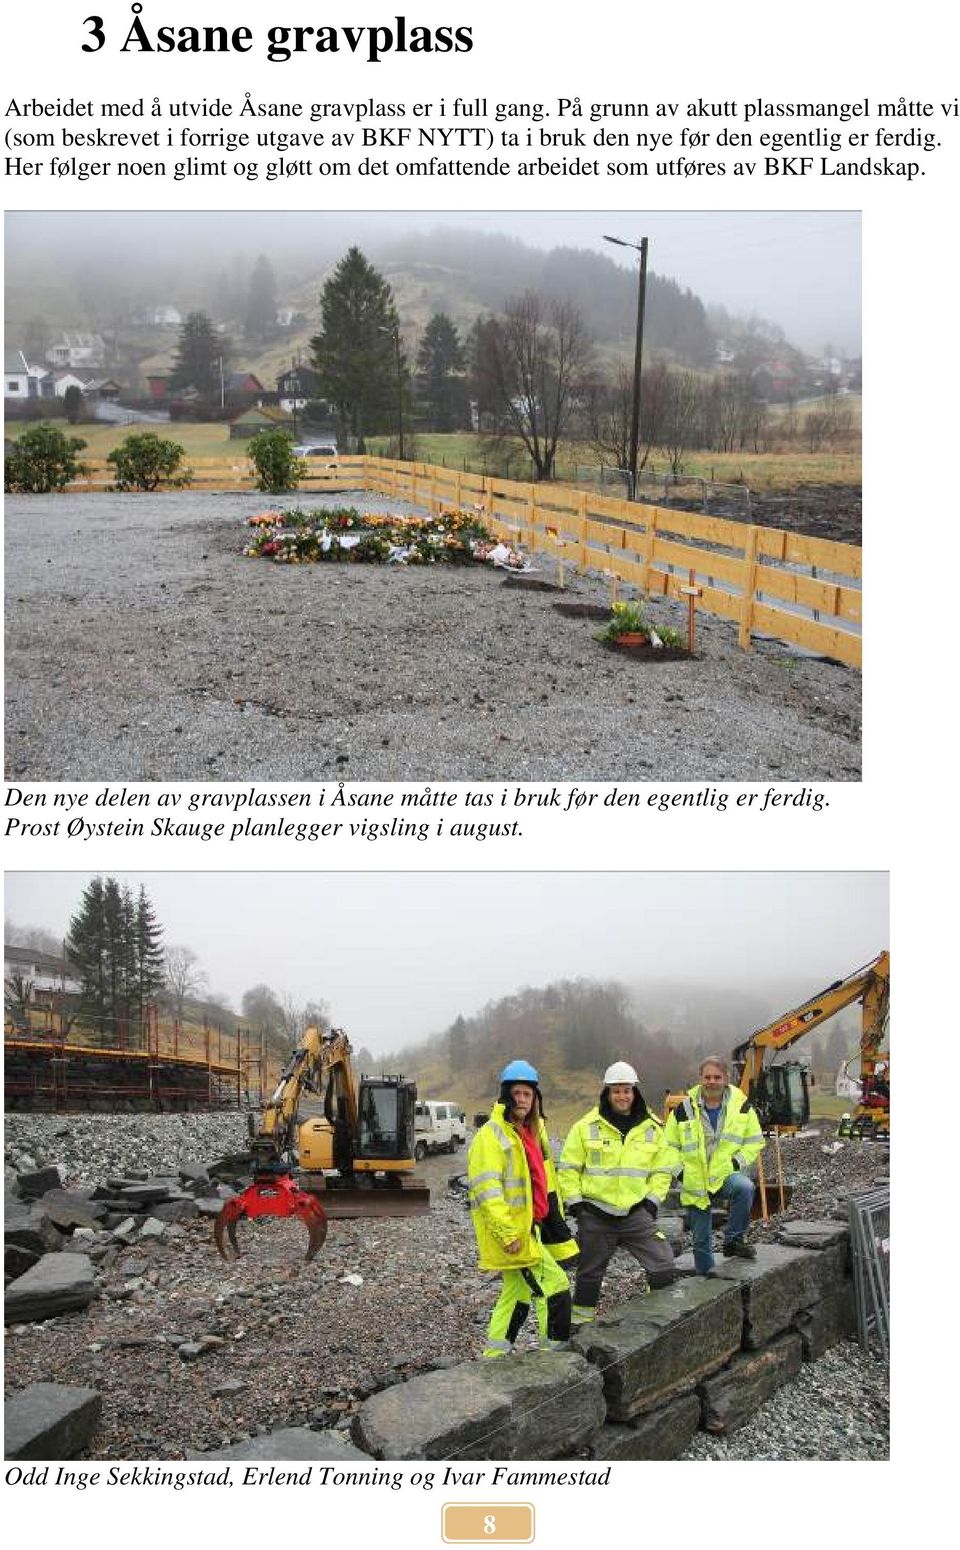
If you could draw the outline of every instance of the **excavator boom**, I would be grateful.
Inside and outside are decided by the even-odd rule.
[[[874,960],[756,1031],[733,1051],[735,1079],[756,1104],[762,1122],[768,1128],[793,1129],[806,1122],[809,1111],[806,1076],[794,1062],[784,1065],[768,1064],[768,1054],[786,1049],[804,1035],[858,1000],[862,1005],[860,1049],[861,1075],[865,1086],[874,1080],[878,1061],[883,1060],[889,1073],[889,1057],[880,1050],[886,1034],[889,1004],[890,954],[884,950]],[[884,1122],[876,1128],[886,1130],[889,1123],[889,1094],[887,1090]]]

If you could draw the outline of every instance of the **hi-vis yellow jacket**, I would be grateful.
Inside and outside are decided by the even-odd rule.
[[[740,1088],[728,1085],[725,1090],[725,1103],[712,1153],[708,1156],[703,1120],[700,1108],[700,1084],[693,1087],[666,1119],[665,1138],[670,1151],[670,1167],[674,1174],[682,1172],[680,1203],[704,1209],[710,1205],[710,1194],[715,1193],[734,1170],[735,1163],[741,1170],[749,1167],[762,1153],[765,1143],[756,1111]]]
[[[587,1201],[611,1216],[624,1217],[646,1197],[659,1205],[667,1193],[671,1180],[670,1152],[665,1144],[663,1127],[659,1119],[649,1112],[631,1128],[625,1137],[596,1107],[575,1124],[566,1138],[558,1168],[561,1195],[565,1208]]]
[[[534,1231],[530,1173],[523,1142],[513,1125],[506,1118],[503,1104],[496,1103],[490,1117],[474,1137],[468,1156],[468,1185],[472,1219],[477,1241],[480,1270],[517,1270],[540,1263],[543,1252],[540,1240],[557,1261],[577,1255],[578,1247],[562,1220],[557,1203],[557,1177],[544,1120],[537,1116],[537,1134],[544,1157],[548,1193],[551,1197],[551,1217],[542,1225],[539,1236]],[[519,1238],[520,1250],[509,1255],[503,1246]]]

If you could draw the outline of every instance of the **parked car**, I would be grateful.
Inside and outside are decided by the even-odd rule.
[[[320,458],[335,459],[338,455],[338,450],[336,444],[331,442],[308,442],[293,446],[293,451],[296,456],[304,458]]]
[[[466,1139],[465,1115],[457,1104],[447,1101],[420,1101],[415,1106],[415,1157],[418,1162],[430,1153],[441,1152],[454,1153]]]

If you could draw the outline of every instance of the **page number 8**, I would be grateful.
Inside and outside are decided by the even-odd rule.
[[[494,1535],[496,1532],[496,1520],[493,1514],[484,1516],[483,1525],[483,1530],[485,1535]]]

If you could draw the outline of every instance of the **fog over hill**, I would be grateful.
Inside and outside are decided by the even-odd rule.
[[[856,215],[746,212],[737,215],[597,213],[588,217],[564,213],[398,212],[133,212],[15,212],[6,216],[6,285],[7,343],[38,313],[57,326],[115,328],[137,307],[167,305],[229,315],[232,301],[243,293],[256,258],[265,253],[277,274],[279,300],[303,311],[315,325],[319,287],[349,245],[358,244],[395,287],[403,325],[423,325],[433,311],[446,310],[463,327],[528,287],[576,301],[599,342],[630,350],[636,315],[636,254],[604,243],[604,232],[631,239],[639,224],[650,233],[650,276],[647,317],[647,345],[693,365],[712,362],[716,330],[706,313],[767,319],[766,329],[814,352],[827,343],[853,354],[859,347],[859,223]]]

